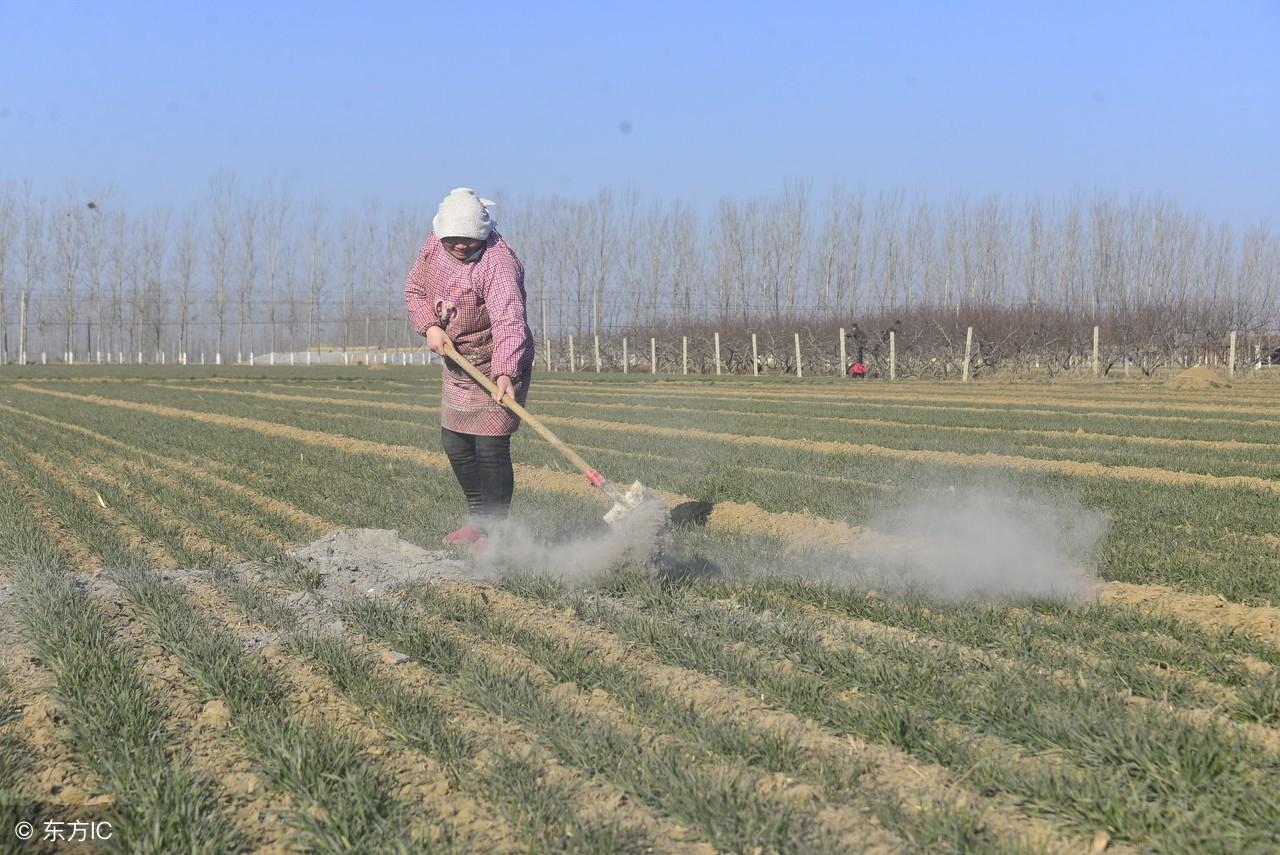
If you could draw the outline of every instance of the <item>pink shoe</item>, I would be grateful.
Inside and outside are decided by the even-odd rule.
[[[474,546],[479,543],[483,543],[484,534],[481,528],[472,522],[447,534],[443,539],[443,545],[454,547],[463,547]]]

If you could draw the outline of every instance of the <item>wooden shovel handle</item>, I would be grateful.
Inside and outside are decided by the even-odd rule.
[[[558,450],[584,474],[590,476],[595,470],[591,466],[513,398],[509,393],[502,397],[501,403],[533,427],[538,433]],[[444,355],[458,364],[473,378],[492,394],[497,394],[498,390],[494,382],[468,360],[459,354],[452,345],[448,343],[444,350]]]

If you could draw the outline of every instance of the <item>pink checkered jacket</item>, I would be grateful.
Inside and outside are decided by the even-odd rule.
[[[415,329],[423,336],[432,325],[440,325],[459,351],[492,379],[505,374],[515,385],[517,401],[525,403],[534,356],[533,336],[527,322],[523,266],[506,241],[496,231],[491,233],[479,260],[461,262],[448,253],[434,233],[429,234],[407,278],[405,296],[408,312]],[[443,373],[441,425],[454,431],[482,435],[500,435],[512,433],[519,425],[518,417],[492,400],[488,393],[459,367],[449,365]]]

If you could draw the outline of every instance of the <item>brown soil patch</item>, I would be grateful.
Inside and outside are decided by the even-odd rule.
[[[10,726],[20,734],[31,764],[29,774],[17,782],[18,792],[41,810],[41,819],[58,819],[66,821],[88,819],[113,801],[109,795],[93,795],[95,781],[70,745],[70,736],[64,735],[68,720],[51,696],[56,679],[34,654],[17,628],[13,596],[5,568],[0,567],[0,670],[8,679],[9,685],[22,712],[20,718]],[[7,836],[12,830],[3,828],[0,832]]]
[[[422,405],[382,401],[367,401],[344,398],[289,394],[258,391],[245,391],[234,389],[167,385],[161,388],[172,390],[211,393],[277,401],[302,402],[340,406],[356,406],[384,410],[428,413],[440,411],[438,407],[429,407]]]
[[[1178,389],[1200,390],[1218,388],[1229,388],[1231,384],[1218,372],[1203,365],[1197,365],[1186,369],[1167,381],[1166,385],[1171,388]]]
[[[1201,625],[1212,630],[1229,630],[1243,628],[1256,638],[1280,648],[1280,608],[1269,606],[1249,606],[1230,602],[1220,596],[1188,593],[1158,585],[1138,585],[1120,582],[1105,582],[1100,584],[1100,600],[1104,603],[1138,607],[1145,611],[1169,614]]]

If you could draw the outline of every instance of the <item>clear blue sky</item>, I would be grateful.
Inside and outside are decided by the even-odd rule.
[[[355,206],[365,199],[430,208],[453,186],[470,185],[487,194],[586,196],[605,186],[685,199],[705,210],[719,197],[777,192],[787,178],[811,178],[818,193],[833,181],[872,191],[900,187],[933,195],[1084,191],[1162,192],[1188,208],[1244,225],[1263,218],[1280,227],[1280,2],[905,3],[685,4],[454,3],[0,2],[0,178],[31,178],[44,192],[59,193],[65,184],[114,183],[131,203],[180,206],[202,197],[212,173],[233,170],[249,188],[268,176],[288,179],[299,194]]]

